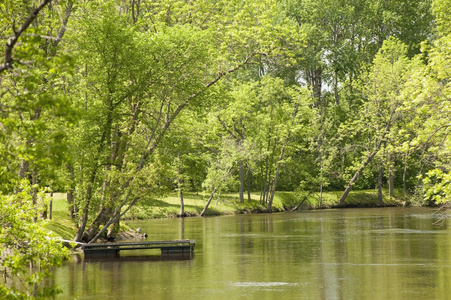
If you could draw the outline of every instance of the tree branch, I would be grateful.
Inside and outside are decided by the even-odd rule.
[[[4,61],[0,66],[0,75],[4,71],[12,69],[13,60],[12,55],[13,50],[18,40],[22,34],[31,24],[37,17],[40,11],[53,0],[43,0],[33,11],[28,18],[16,32],[14,24],[13,27],[14,35],[8,39],[5,50]]]
[[[244,61],[235,67],[225,71],[219,73],[216,78],[215,78],[209,82],[205,85],[207,88],[213,85],[223,77],[228,74],[232,73],[243,67],[244,65],[248,64],[250,60],[254,57],[258,55],[264,56],[268,56],[267,55],[266,53],[255,52],[246,57]]]
[[[61,41],[65,33],[67,24],[73,7],[73,2],[71,1],[69,1],[67,6],[66,9],[64,17],[61,20],[61,27],[56,38],[53,43],[53,45],[56,49],[57,46]]]

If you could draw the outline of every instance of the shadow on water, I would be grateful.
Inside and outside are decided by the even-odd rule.
[[[134,262],[139,261],[143,262],[152,261],[180,261],[191,260],[194,258],[194,254],[188,254],[180,254],[158,255],[139,255],[127,256],[129,255],[121,256],[120,255],[113,257],[87,257],[78,262]]]
[[[76,254],[72,255],[71,260],[76,263],[89,263],[93,262],[94,263],[103,262],[107,263],[112,262],[121,262],[125,263],[130,262],[137,262],[160,261],[184,261],[191,260],[195,258],[194,253],[172,253],[168,254],[164,254],[158,255],[154,254],[126,255],[128,254],[123,255],[119,254],[114,256],[84,256],[80,254]]]

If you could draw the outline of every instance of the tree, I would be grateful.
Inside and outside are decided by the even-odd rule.
[[[251,165],[252,157],[257,157],[255,151],[249,143],[249,136],[255,135],[257,121],[257,117],[259,105],[257,96],[255,92],[258,84],[246,82],[242,84],[235,83],[229,97],[224,97],[223,101],[217,109],[216,115],[217,121],[225,132],[227,136],[234,140],[237,148],[237,152],[240,153],[237,163],[239,167],[239,198],[241,203],[244,203],[245,167]],[[248,185],[248,195],[250,193]],[[249,172],[245,172],[247,173],[249,177]]]
[[[323,102],[324,90],[332,91],[334,103],[338,105],[342,104],[341,97],[346,97],[346,93],[352,93],[363,66],[370,63],[385,40],[392,36],[397,37],[409,46],[409,57],[419,52],[419,44],[431,35],[432,16],[430,10],[430,0],[418,1],[371,1],[363,0],[355,1],[333,0],[317,0],[297,1],[285,0],[280,3],[285,14],[295,20],[307,35],[307,44],[302,53],[303,60],[299,60],[297,72],[293,72],[309,85],[316,100],[316,106]],[[349,101],[353,98],[344,100]]]
[[[389,38],[384,44],[375,58],[372,67],[363,80],[363,85],[364,89],[363,94],[368,100],[362,107],[360,119],[354,120],[347,125],[349,126],[345,132],[361,138],[364,143],[361,147],[366,150],[362,154],[358,161],[358,166],[348,183],[345,190],[340,198],[340,204],[344,204],[347,196],[364,169],[372,162],[381,149],[387,146],[387,144],[396,139],[393,135],[393,129],[402,116],[399,111],[402,104],[401,95],[402,90],[405,83],[409,77],[409,61],[406,55],[406,46],[398,40],[394,38]]]
[[[169,9],[148,19],[137,20],[137,26],[129,26],[130,17],[118,14],[118,8],[113,2],[96,9],[100,16],[82,22],[79,27],[87,36],[77,42],[79,59],[77,75],[73,82],[75,89],[72,96],[85,116],[76,129],[74,155],[78,161],[74,161],[78,193],[79,228],[76,239],[92,242],[104,233],[110,225],[116,224],[107,236],[113,238],[121,216],[143,196],[139,191],[156,192],[151,187],[158,186],[150,174],[152,157],[182,111],[189,108],[194,110],[207,105],[216,84],[227,75],[233,73],[254,60],[257,56],[264,57],[280,53],[279,39],[290,31],[276,31],[283,26],[275,23],[270,15],[257,15],[254,11],[274,7],[273,1],[241,3],[219,2],[215,5],[214,14],[203,11],[205,23],[198,24],[185,16],[185,9],[192,8],[182,0],[177,7],[164,1],[156,3]],[[96,215],[88,225],[92,211],[97,211]],[[195,7],[202,6],[202,2],[196,2]]]
[[[0,136],[5,142],[0,150],[0,154],[6,163],[2,174],[10,185],[2,184],[1,189],[5,191],[17,190],[18,185],[17,174],[21,178],[26,178],[35,184],[44,181],[48,177],[55,179],[54,173],[64,159],[65,136],[64,127],[74,121],[73,111],[60,87],[62,86],[61,76],[71,71],[71,59],[64,53],[58,52],[59,44],[63,37],[72,8],[72,2],[61,2],[55,5],[49,1],[43,1],[36,7],[21,6],[18,2],[11,1],[3,7],[10,13],[11,18],[5,19],[5,33],[10,33],[5,48],[5,58],[3,63],[7,71],[2,74],[1,79],[2,84],[0,91],[2,98],[0,105],[1,117],[0,121],[1,127]],[[15,28],[16,23],[23,23],[19,29]],[[24,19],[24,16],[31,11],[31,15]],[[37,202],[35,194],[33,201]]]
[[[420,120],[414,118],[411,127],[415,126],[417,134],[410,144],[421,149],[421,160],[427,167],[420,169],[418,184],[424,184],[424,199],[430,203],[438,204],[449,203],[450,199],[449,187],[450,171],[451,167],[449,161],[451,150],[451,142],[449,136],[451,132],[450,119],[450,109],[449,100],[451,96],[451,90],[449,80],[451,73],[450,63],[451,59],[450,47],[451,43],[451,37],[449,13],[450,1],[433,1],[433,7],[437,25],[437,38],[432,46],[426,47],[428,57],[428,67],[423,68],[418,74],[416,81],[412,82],[409,91],[414,88],[419,91],[411,94],[413,103],[422,117]]]
[[[204,216],[214,196],[222,190],[227,188],[227,186],[231,184],[232,178],[232,172],[238,160],[239,161],[242,153],[242,149],[240,149],[240,145],[237,145],[235,139],[226,137],[222,139],[221,144],[222,144],[217,155],[210,156],[210,160],[207,162],[209,165],[206,178],[203,184],[205,189],[211,191],[208,199],[204,208],[199,215]]]

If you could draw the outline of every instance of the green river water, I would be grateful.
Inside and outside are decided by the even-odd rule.
[[[451,224],[446,220],[440,227],[436,224],[438,217],[433,209],[415,208],[379,208],[375,209],[349,209],[308,211],[288,213],[227,216],[203,218],[170,219],[128,222],[134,229],[139,227],[150,236],[146,240],[196,239],[196,246],[193,258],[181,258],[161,259],[158,252],[146,252],[122,251],[120,258],[112,260],[101,259],[93,260],[74,259],[55,271],[56,282],[64,292],[59,299],[252,299],[451,299]]]

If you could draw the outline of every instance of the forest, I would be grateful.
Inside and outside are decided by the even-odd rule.
[[[47,218],[49,203],[47,195],[55,192],[66,193],[72,221],[77,230],[75,241],[94,242],[101,236],[116,236],[122,216],[133,207],[171,192],[179,193],[183,217],[183,192],[205,192],[212,198],[220,192],[237,192],[241,203],[250,199],[250,192],[260,194],[260,203],[271,212],[275,191],[342,191],[339,201],[344,207],[351,189],[377,189],[382,200],[382,189],[387,187],[390,197],[395,189],[402,190],[406,204],[442,205],[449,201],[451,194],[450,141],[451,121],[451,0],[105,0],[99,1],[53,0],[11,0],[0,2],[0,198],[1,248],[12,252],[1,260],[14,272],[21,272],[22,265],[36,259],[51,265],[59,263],[61,250],[50,242],[41,225]],[[33,238],[46,249],[32,245]],[[0,295],[8,292],[2,285]],[[35,283],[43,278],[33,277]]]

